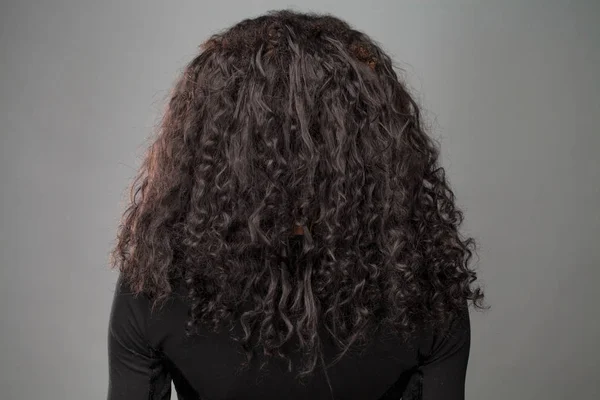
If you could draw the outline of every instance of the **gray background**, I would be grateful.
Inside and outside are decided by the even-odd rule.
[[[393,55],[426,110],[432,134],[441,139],[444,163],[467,217],[465,231],[480,240],[478,267],[492,310],[473,315],[473,342],[467,381],[467,399],[599,399],[600,330],[597,291],[599,274],[600,136],[598,121],[600,114],[600,3],[595,1],[318,1],[307,1],[295,9],[333,12],[373,36]],[[164,107],[169,89],[183,65],[195,55],[198,44],[210,34],[245,17],[294,4],[274,1],[84,1],[80,0],[28,1],[3,1],[0,10],[0,383],[2,400],[105,398],[107,379],[106,329],[116,272],[108,270],[108,255],[123,206],[125,190]]]

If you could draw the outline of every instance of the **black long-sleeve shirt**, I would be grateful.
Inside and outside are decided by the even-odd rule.
[[[464,400],[464,385],[470,345],[470,323],[467,311],[464,318],[457,318],[443,334],[425,334],[410,344],[390,335],[379,334],[364,351],[347,354],[337,363],[327,369],[329,383],[319,367],[307,382],[302,383],[295,378],[296,372],[288,372],[284,362],[272,361],[266,369],[253,368],[240,369],[245,356],[226,329],[217,334],[207,329],[192,337],[186,337],[184,329],[188,308],[182,291],[174,294],[162,308],[152,310],[150,300],[143,295],[134,295],[120,277],[115,292],[110,316],[108,342],[109,358],[109,381],[108,400],[159,400],[170,399],[171,383],[173,381],[179,400],[264,399],[342,399],[379,400],[387,399],[422,400]],[[324,354],[335,354],[333,345],[324,342]]]

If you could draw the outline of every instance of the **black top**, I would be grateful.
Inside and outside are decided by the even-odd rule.
[[[317,368],[311,378],[304,383],[297,380],[295,371],[288,372],[286,363],[274,358],[262,371],[258,367],[240,368],[245,357],[238,343],[231,339],[228,330],[216,334],[207,329],[192,337],[186,337],[184,329],[188,310],[183,290],[174,293],[164,306],[152,310],[149,299],[143,295],[135,296],[120,277],[114,295],[109,325],[108,343],[109,359],[109,380],[108,400],[169,400],[172,380],[180,400],[263,399],[342,399],[380,400],[384,399],[453,400],[464,399],[464,385],[470,345],[470,323],[467,311],[464,318],[456,318],[444,334],[424,334],[410,344],[390,335],[378,334],[366,349],[347,354],[327,370],[331,390],[322,369]],[[337,354],[333,344],[325,342],[323,351],[326,358]]]

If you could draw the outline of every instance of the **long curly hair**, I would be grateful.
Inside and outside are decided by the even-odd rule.
[[[319,361],[326,335],[339,347],[338,359],[354,344],[367,343],[373,332],[384,327],[408,338],[424,326],[441,326],[468,303],[481,306],[482,290],[474,285],[477,276],[469,265],[475,249],[474,239],[462,237],[458,230],[463,218],[439,161],[439,148],[424,130],[418,106],[396,74],[391,58],[371,38],[334,16],[282,10],[247,19],[209,38],[176,83],[156,138],[149,149],[131,189],[130,202],[124,214],[111,260],[135,292],[144,293],[158,303],[168,297],[178,285],[184,285],[189,301],[188,334],[201,324],[216,329],[238,323],[240,335],[234,335],[248,353],[289,359],[286,346],[294,342],[303,355],[299,375],[311,374]]]

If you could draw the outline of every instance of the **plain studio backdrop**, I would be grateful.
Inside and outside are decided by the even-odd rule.
[[[600,395],[599,305],[600,173],[600,1],[376,1],[308,0],[297,4],[274,1],[178,1],[4,0],[0,8],[0,388],[2,400],[63,399],[102,399],[107,391],[107,320],[117,273],[108,269],[108,258],[129,183],[159,119],[176,76],[208,35],[247,17],[280,8],[333,13],[374,37],[393,56],[426,112],[428,127],[443,146],[443,162],[466,217],[464,232],[477,238],[480,245],[477,266],[491,308],[489,312],[472,314],[473,336],[467,380],[467,399],[597,399]]]

